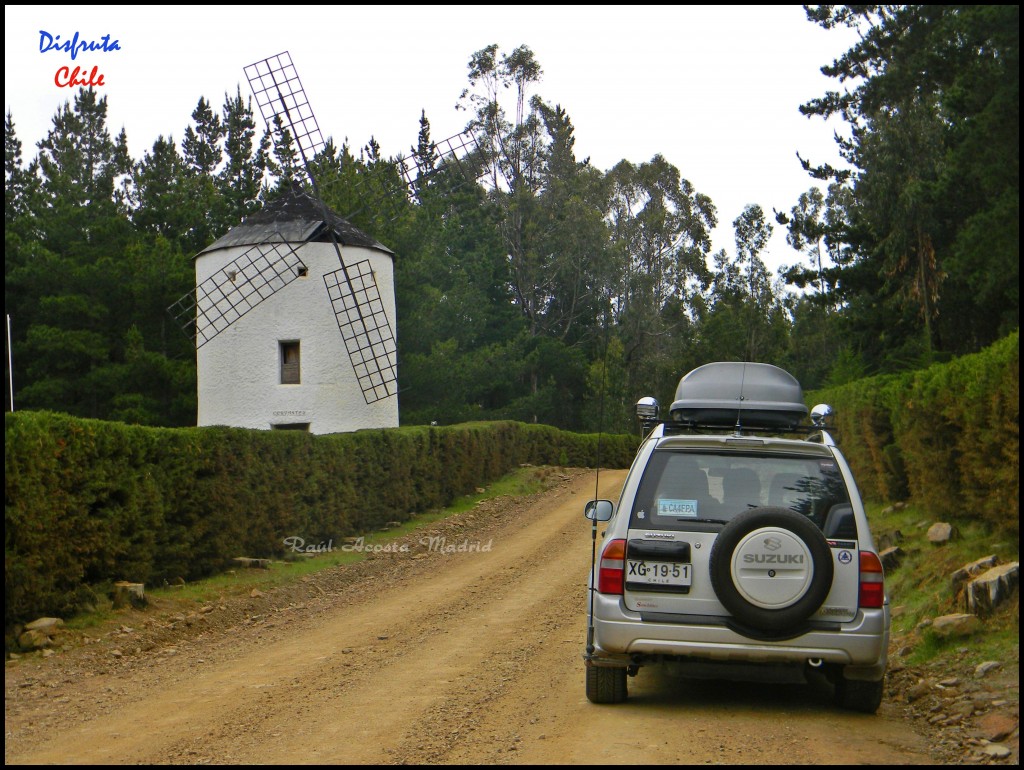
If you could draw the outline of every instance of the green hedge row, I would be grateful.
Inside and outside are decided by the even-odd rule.
[[[598,461],[598,436],[567,433],[545,426],[508,422],[470,424],[451,427],[415,427],[322,436],[286,431],[278,432],[220,428],[161,429],[87,420],[45,412],[21,412],[5,416],[5,625],[43,614],[67,615],[93,597],[88,586],[120,579],[155,584],[180,577],[191,580],[217,572],[234,556],[272,557],[284,553],[284,537],[299,536],[312,543],[368,533],[418,512],[442,506],[525,463],[591,467]],[[636,451],[637,436],[601,436],[600,462],[603,467],[628,467]]]
[[[855,472],[863,495],[874,500],[914,500],[939,516],[960,519],[981,519],[1012,534],[1019,533],[1019,332],[978,353],[923,370],[862,380],[848,385],[807,394],[810,403],[827,402],[836,409],[837,440]]]

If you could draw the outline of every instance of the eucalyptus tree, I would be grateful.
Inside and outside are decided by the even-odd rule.
[[[538,217],[539,197],[542,188],[545,153],[540,99],[530,99],[530,89],[539,82],[542,71],[531,50],[523,45],[508,54],[499,55],[497,45],[493,44],[472,54],[468,65],[470,87],[464,90],[460,99],[461,108],[473,111],[467,128],[479,137],[480,157],[484,172],[481,176],[491,200],[501,211],[499,226],[510,267],[512,284],[518,306],[527,320],[531,336],[543,333],[545,311],[550,292],[550,264],[536,242],[536,228],[532,226]],[[509,116],[500,98],[505,90],[512,90],[514,108]]]
[[[513,300],[525,323],[525,332],[508,354],[527,362],[524,385],[527,392],[517,403],[517,415],[562,423],[565,411],[559,407],[571,390],[583,387],[584,364],[574,347],[592,338],[602,304],[607,302],[608,242],[604,220],[605,194],[600,173],[575,157],[573,125],[564,108],[550,105],[533,92],[543,73],[531,50],[525,45],[503,55],[494,44],[474,53],[469,60],[469,86],[460,97],[460,107],[471,113],[467,128],[475,134],[478,149],[467,161],[476,163],[490,205],[494,207]]]
[[[774,281],[760,255],[767,246],[773,230],[759,204],[749,204],[733,222],[736,252],[732,257],[724,249],[714,255],[715,275],[711,301],[701,323],[701,344],[706,357],[718,360],[739,360],[769,362],[781,362],[785,353],[790,320],[780,282]]]
[[[711,231],[716,223],[716,212],[709,198],[699,193],[664,157],[657,155],[650,161],[637,165],[623,159],[608,173],[609,193],[606,217],[610,228],[610,244],[614,266],[610,294],[614,322],[623,345],[624,364],[631,380],[631,389],[647,396],[653,384],[666,388],[677,378],[681,360],[693,340],[697,308],[712,281],[707,265]]]

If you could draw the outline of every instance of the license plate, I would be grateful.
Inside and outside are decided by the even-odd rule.
[[[677,563],[627,560],[626,567],[626,581],[633,583],[644,583],[674,586],[691,586],[691,563]]]

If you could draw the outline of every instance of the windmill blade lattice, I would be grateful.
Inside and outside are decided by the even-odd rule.
[[[311,163],[326,145],[288,51],[245,66],[245,72],[263,118],[272,130],[278,120],[290,133],[298,147],[315,196],[321,207],[322,215],[340,264],[340,269],[324,276],[334,312],[366,403],[370,404],[397,393],[396,347],[390,324],[383,310],[375,278],[368,264],[346,265],[316,180],[311,170]]]
[[[438,175],[447,167],[455,167],[464,181],[460,184],[470,184],[479,178],[481,174],[474,174],[469,164],[464,159],[467,155],[478,152],[480,148],[477,135],[474,131],[468,130],[432,144],[436,153],[433,164],[429,164],[414,151],[407,156],[400,156],[390,161],[394,166],[397,173],[392,181],[385,176],[378,178],[383,190],[372,190],[369,181],[363,176],[357,177],[354,187],[358,198],[364,202],[361,206],[344,214],[344,219],[350,219],[372,208],[383,215],[386,221],[395,221],[403,210],[402,204],[409,201],[427,181]]]
[[[448,138],[432,144],[437,154],[437,165],[428,167],[415,155],[399,159],[399,170],[408,188],[415,188],[416,184],[437,174],[446,165],[454,163],[467,182],[472,182],[479,178],[480,174],[472,174],[468,166],[459,159],[480,150],[480,146],[476,131],[467,130]]]
[[[259,304],[302,275],[306,269],[294,248],[285,242],[255,245],[169,307],[168,311],[187,335],[193,338],[197,350]]]
[[[275,118],[280,117],[299,148],[308,172],[308,165],[325,146],[323,137],[288,52],[284,52],[247,66],[244,70],[263,118],[269,127],[274,128]],[[310,176],[314,186],[316,181]]]
[[[368,403],[386,398],[397,393],[397,346],[391,332],[369,261],[361,261],[348,267],[347,273],[340,270],[323,275],[337,321],[361,388]]]

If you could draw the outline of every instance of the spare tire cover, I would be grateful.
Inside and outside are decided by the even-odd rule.
[[[811,520],[789,509],[772,507],[750,509],[729,521],[716,538],[709,558],[711,584],[719,600],[737,621],[752,628],[774,633],[793,629],[818,610],[831,590],[834,572],[831,550],[823,534]]]

